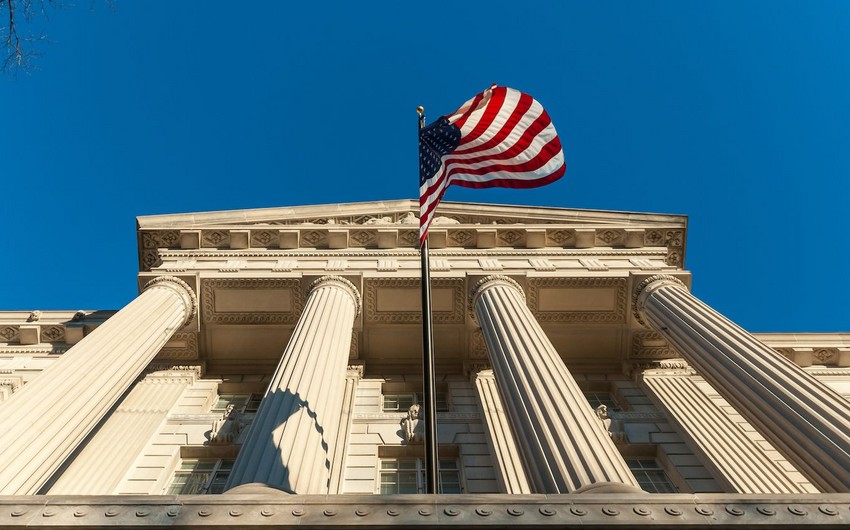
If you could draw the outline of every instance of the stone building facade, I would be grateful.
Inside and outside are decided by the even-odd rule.
[[[4,311],[0,321],[0,527],[205,526],[494,526],[835,524],[850,523],[850,334],[750,334],[689,293],[691,274],[683,268],[688,221],[684,216],[455,203],[442,203],[430,232],[441,495],[422,496],[421,325],[417,203],[396,201],[139,217],[139,296],[118,311]]]

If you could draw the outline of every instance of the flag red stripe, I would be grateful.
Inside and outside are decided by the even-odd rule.
[[[484,154],[476,157],[474,152],[460,155],[456,152],[451,153],[444,158],[446,165],[454,163],[468,164],[472,164],[488,160],[499,160],[512,158],[519,155],[529,147],[536,137],[548,127],[551,123],[549,116],[544,113],[535,120],[523,133],[513,146],[499,153],[489,154]]]
[[[457,149],[451,154],[454,156],[467,154],[473,152],[487,150],[497,147],[513,130],[522,119],[531,106],[533,99],[526,94],[522,94],[516,108],[497,134],[487,141],[478,146],[472,146],[465,149]],[[464,140],[461,145],[468,143]]]
[[[558,137],[554,136],[533,158],[521,164],[510,165],[502,164],[495,164],[477,168],[473,168],[463,164],[457,164],[453,167],[449,167],[451,159],[447,157],[439,176],[422,196],[427,198],[434,194],[440,187],[447,177],[450,181],[447,186],[458,182],[459,178],[451,178],[459,174],[480,176],[495,172],[518,173],[532,172],[542,167],[560,152],[562,148]],[[503,158],[502,153],[486,160],[499,160]],[[506,158],[512,158],[516,156],[516,151],[512,156]]]
[[[475,97],[467,110],[463,114],[452,122],[459,127],[462,127],[463,125],[469,117],[476,109],[479,104],[484,97],[486,93],[486,91],[475,96]]]
[[[458,148],[442,157],[439,172],[420,184],[420,243],[424,242],[436,209],[449,186],[456,185],[471,188],[504,187],[511,188],[534,188],[548,184],[562,177],[566,170],[561,143],[546,111],[529,95],[503,87],[493,86],[463,104],[454,114],[445,117],[460,130],[461,136]]]
[[[448,170],[447,175],[449,179],[458,174],[476,176],[482,176],[491,173],[497,173],[501,172],[513,174],[533,172],[541,168],[561,151],[561,146],[558,138],[555,138],[546,144],[536,156],[524,163],[515,165],[497,164],[476,168],[455,167]]]
[[[493,122],[501,111],[507,94],[507,90],[501,87],[494,90],[492,96],[487,103],[486,107],[480,119],[473,129],[469,132],[464,134],[461,141],[461,145],[475,141],[492,126]],[[455,125],[461,126],[455,121]]]
[[[480,157],[471,157],[467,158],[454,156],[454,153],[447,155],[443,158],[444,166],[439,177],[434,182],[426,191],[426,195],[431,195],[438,186],[450,165],[454,164],[454,167],[464,167],[464,164],[468,165],[491,160],[500,160],[512,158],[518,155],[527,149],[535,137],[551,123],[547,114],[544,112],[525,132],[512,148],[504,152],[491,155],[484,155]],[[525,171],[517,166],[512,166],[519,168],[515,171]]]
[[[566,164],[562,164],[557,170],[548,176],[532,180],[520,180],[509,177],[489,180],[485,182],[470,181],[464,180],[456,180],[451,184],[463,187],[479,189],[493,187],[500,187],[516,189],[529,189],[543,186],[559,179],[565,174],[566,168]]]

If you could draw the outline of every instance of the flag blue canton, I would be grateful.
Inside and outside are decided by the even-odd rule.
[[[446,117],[442,117],[433,123],[419,130],[419,154],[420,176],[420,186],[424,185],[428,180],[434,177],[441,168],[443,156],[452,152],[458,147],[461,137],[461,131],[457,126],[449,122]]]

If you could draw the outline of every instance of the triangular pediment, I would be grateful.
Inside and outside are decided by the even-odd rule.
[[[144,216],[138,218],[139,229],[175,228],[188,229],[197,228],[275,225],[289,226],[306,225],[406,225],[410,227],[418,227],[418,202],[414,200],[368,202],[253,209]],[[447,202],[439,204],[434,221],[434,226],[447,225],[560,225],[589,227],[606,226],[633,227],[671,226],[686,227],[687,217],[680,215],[640,213],[528,206]]]

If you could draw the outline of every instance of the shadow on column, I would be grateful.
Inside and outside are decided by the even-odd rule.
[[[331,465],[329,458],[329,446],[324,437],[324,428],[318,421],[318,416],[307,401],[287,389],[276,391],[265,396],[254,420],[252,427],[272,423],[273,427],[260,435],[265,436],[268,447],[261,455],[272,454],[277,455],[272,460],[270,469],[255,471],[255,478],[265,477],[270,483],[259,481],[241,484],[227,490],[224,494],[296,494],[290,482],[289,469],[284,465],[279,455],[282,449],[274,439],[274,432],[282,426],[294,415],[304,408],[307,416],[313,420],[313,427],[321,437],[321,449],[325,455],[324,466],[330,473]],[[270,414],[275,414],[274,420],[270,423],[266,417]],[[274,406],[280,402],[279,409],[272,411],[267,409]],[[248,432],[248,440],[252,437],[254,433]],[[296,449],[304,453],[305,447]]]

